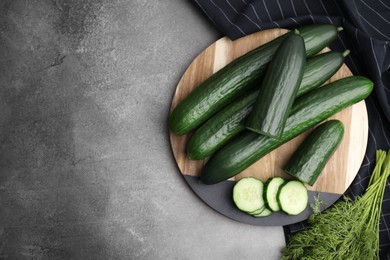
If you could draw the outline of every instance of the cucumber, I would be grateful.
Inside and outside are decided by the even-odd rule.
[[[344,29],[341,27],[336,27],[330,24],[314,24],[310,25],[298,28],[300,35],[304,38],[307,57],[312,57],[326,47],[330,45],[334,40],[337,36],[338,32],[340,32]]]
[[[303,141],[284,167],[284,171],[290,175],[311,186],[313,185],[329,160],[339,145],[343,137],[344,131],[343,123],[337,120],[330,120],[320,125]]]
[[[261,85],[258,96],[246,121],[246,128],[257,133],[276,138],[280,137],[282,133],[302,79],[306,62],[305,47],[303,38],[298,34],[293,33],[284,39],[280,45],[268,67]]]
[[[347,49],[343,52],[331,51],[320,54],[315,56],[308,59],[305,68],[305,70],[301,84],[298,91],[297,97],[301,96],[306,93],[322,85],[336,73],[344,63],[344,59],[349,55],[350,51]]]
[[[283,178],[279,177],[273,177],[266,182],[264,186],[264,193],[263,191],[264,200],[268,209],[274,212],[280,210],[280,207],[277,201],[277,195],[279,188],[285,181]]]
[[[302,182],[295,180],[291,180],[281,185],[281,186],[277,195],[277,199],[279,204],[282,211],[290,215],[297,215],[303,212],[307,208],[308,204],[308,192],[306,188]]]
[[[176,134],[184,134],[190,132],[203,123],[211,116],[228,104],[240,94],[250,89],[260,81],[270,60],[284,38],[291,33],[287,33],[260,47],[236,59],[218,71],[198,86],[174,108],[169,117],[168,122],[169,129]],[[337,34],[341,29],[329,24],[311,25],[299,29],[300,35],[304,38],[306,49],[306,53],[308,57],[312,56],[330,44],[336,38]]]
[[[206,184],[214,184],[227,179],[236,175],[267,154],[271,151],[309,129],[331,116],[347,107],[364,99],[370,94],[373,88],[373,82],[365,77],[361,76],[352,76],[338,80],[320,88],[314,90],[302,96],[295,101],[281,138],[277,139],[257,134],[248,130],[244,132],[229,142],[212,155],[203,168],[201,172],[200,181]]]
[[[262,194],[263,194],[263,183],[259,180],[253,177],[241,178],[234,186],[233,189],[233,200],[238,209],[245,212],[249,213],[259,211],[263,209],[265,205]]]
[[[204,159],[212,154],[223,145],[239,133],[245,130],[244,120],[248,115],[258,95],[258,91],[254,91],[239,99],[234,101],[229,105],[214,115],[201,126],[194,133],[190,138],[187,144],[187,157],[194,160],[199,160]],[[342,65],[345,57],[349,54],[349,50],[345,50],[343,53],[332,51],[317,55],[308,59],[306,65],[302,81],[297,94],[298,97],[320,86],[336,73]]]
[[[252,106],[258,95],[258,90],[246,96],[241,99],[237,100],[213,116],[200,127],[194,133],[188,140],[186,148],[187,158],[194,160],[200,160],[209,156],[229,140],[245,129],[244,120],[252,109]]]
[[[257,217],[264,217],[268,216],[272,214],[272,211],[266,208],[266,209],[261,212],[261,213],[254,215],[252,216]]]
[[[266,208],[265,204],[263,207],[259,209],[252,212],[247,213],[251,215],[257,215],[262,213]]]

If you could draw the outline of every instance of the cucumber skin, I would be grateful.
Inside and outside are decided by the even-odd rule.
[[[200,160],[210,156],[218,149],[239,133],[245,130],[245,119],[250,112],[255,101],[259,91],[256,91],[243,98],[233,102],[206,121],[201,127],[196,130],[187,143],[187,155],[189,159],[196,160]],[[330,51],[325,53],[315,56],[307,60],[302,81],[296,96],[299,97],[308,92],[320,86],[324,83],[339,70],[343,63],[344,57],[340,52]]]
[[[209,156],[213,153],[229,140],[246,129],[243,122],[252,109],[252,105],[255,101],[258,95],[258,91],[256,91],[240,100],[236,101],[216,114],[195,131],[188,141],[186,149],[187,157],[193,160],[200,160]]]
[[[339,31],[343,29],[340,27],[338,28],[333,25],[329,24],[314,24],[310,25],[298,28],[299,34],[304,38],[305,42],[306,53],[307,57],[311,57],[318,53],[327,46],[329,46],[332,41],[337,37]]]
[[[344,53],[339,52],[335,51],[331,51],[314,56],[307,61],[301,84],[298,91],[297,98],[320,86],[328,80],[340,69],[343,64],[345,58]],[[347,53],[350,51],[346,49]]]
[[[302,143],[294,153],[283,169],[286,173],[311,186],[313,185],[329,160],[339,145],[343,137],[344,131],[343,123],[337,120],[331,120],[322,124],[315,129]]]
[[[277,138],[279,138],[283,132],[284,127],[293,103],[302,80],[306,62],[305,47],[303,38],[297,34],[291,34],[283,40],[268,67],[261,85],[257,99],[252,108],[245,123],[246,128],[257,133]]]
[[[250,215],[257,215],[261,213],[266,209],[265,205],[259,209],[252,212],[247,212],[243,211],[246,213]]]
[[[266,209],[261,212],[261,213],[253,215],[252,216],[257,218],[266,217],[272,214],[272,211],[267,208]]]
[[[177,105],[170,115],[168,121],[169,129],[174,133],[179,135],[187,133],[204,123],[207,119],[221,109],[238,95],[250,89],[261,79],[270,60],[284,38],[291,33],[287,33],[236,59],[215,73],[197,87]],[[301,35],[305,41],[307,58],[312,56],[330,44],[337,36],[339,30],[334,26],[327,23],[322,25],[310,25],[299,29]]]
[[[201,182],[205,184],[214,184],[220,182],[236,175],[273,150],[324,120],[347,107],[364,99],[370,94],[373,88],[373,82],[362,76],[353,76],[344,78],[312,91],[301,97],[295,101],[290,115],[286,123],[285,129],[280,139],[271,138],[254,133],[250,131],[246,131],[229,142],[210,157],[202,170],[200,178]]]

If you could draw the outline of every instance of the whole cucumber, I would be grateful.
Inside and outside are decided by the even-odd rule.
[[[169,130],[176,134],[184,134],[193,130],[234,99],[240,94],[250,89],[260,81],[269,62],[283,39],[291,33],[287,33],[267,43],[236,59],[215,73],[197,87],[174,108],[168,119]],[[337,34],[341,29],[329,24],[324,24],[320,25],[311,25],[299,28],[300,35],[304,38],[307,57],[312,56],[330,44],[336,38]]]
[[[187,156],[191,159],[196,160],[200,160],[210,156],[218,149],[239,133],[245,130],[244,122],[252,108],[253,103],[258,95],[258,91],[256,91],[234,101],[214,115],[195,131],[187,143]],[[302,81],[297,94],[298,97],[320,86],[324,83],[336,73],[342,65],[345,57],[349,54],[349,50],[345,50],[343,53],[335,51],[331,51],[318,55],[312,57],[307,60]]]
[[[364,99],[370,94],[373,88],[373,82],[362,76],[353,76],[344,78],[312,91],[302,96],[295,101],[281,138],[277,139],[261,135],[250,131],[246,131],[229,142],[210,157],[201,172],[200,180],[206,184],[214,184],[227,179],[236,175],[273,150],[319,123],[347,107]]]
[[[279,138],[283,132],[284,127],[303,77],[306,60],[304,40],[299,34],[293,33],[285,38],[280,45],[268,67],[261,85],[258,96],[245,123],[246,128],[257,133],[276,138]]]
[[[311,186],[313,185],[329,160],[339,145],[344,135],[344,127],[342,122],[338,120],[329,120],[319,126],[302,142],[283,168],[284,171],[290,175]]]

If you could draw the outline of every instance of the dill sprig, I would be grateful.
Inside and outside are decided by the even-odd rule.
[[[390,174],[390,154],[382,150],[376,151],[376,163],[365,192],[362,196],[357,197],[354,201],[351,198],[344,196],[342,201],[336,203],[329,208],[321,212],[320,209],[320,201],[317,199],[313,208],[313,213],[308,220],[309,227],[306,229],[291,236],[288,244],[282,251],[283,255],[281,259],[292,259],[307,260],[311,259],[334,260],[379,259],[379,233],[380,215],[382,207],[382,202],[387,180]]]

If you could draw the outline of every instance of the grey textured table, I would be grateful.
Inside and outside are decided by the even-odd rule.
[[[258,227],[240,223],[226,218],[201,202],[188,186],[178,171],[170,149],[166,123],[171,99],[177,82],[194,57],[221,35],[192,1],[174,0],[155,1],[47,0],[2,0],[0,4],[0,232],[0,258],[11,259],[265,259],[278,259],[284,240],[282,227]]]

